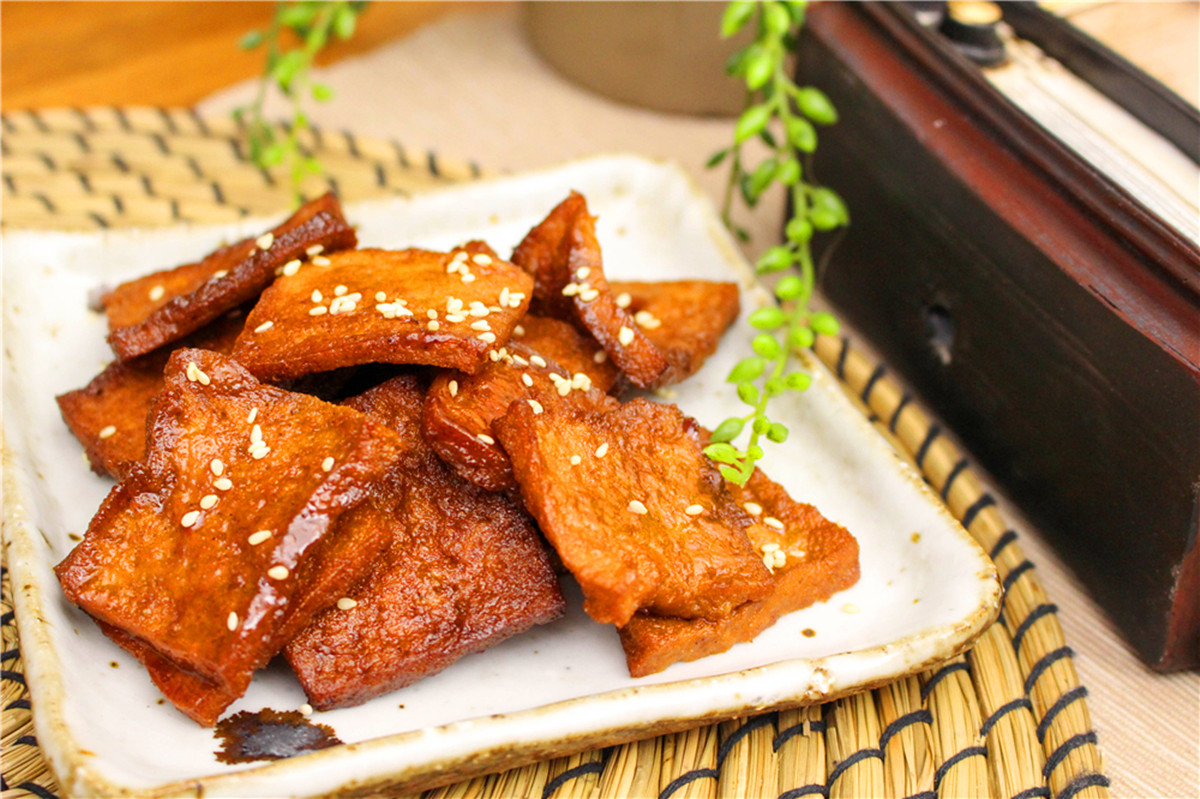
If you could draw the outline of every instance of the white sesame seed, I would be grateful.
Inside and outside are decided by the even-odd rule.
[[[780,530],[784,529],[785,525],[781,521],[774,517],[765,517],[763,520],[765,524]]]
[[[335,459],[331,456],[327,456],[322,462],[321,467],[323,471],[327,472],[331,471],[335,463]]]
[[[762,556],[762,561],[765,566],[773,573],[774,567],[774,558],[773,553],[767,553]]]
[[[516,325],[513,330],[513,335],[517,337],[523,337],[525,334],[525,328],[521,325]]]
[[[289,574],[287,567],[281,565],[277,565],[272,567],[267,571],[267,575],[273,579],[278,580],[283,580],[287,578]]]
[[[301,715],[306,716],[310,716],[314,711],[313,707],[308,703],[303,703],[298,709]]]
[[[348,288],[344,285],[339,284],[335,287],[334,292],[335,296],[343,296],[348,292]]]
[[[523,368],[529,366],[529,361],[519,355],[514,354],[512,357],[515,364]]]
[[[247,417],[246,422],[249,423],[253,423],[257,417],[258,411],[257,407],[252,408]]]
[[[628,510],[633,513],[640,515],[644,515],[648,513],[646,506],[640,501],[635,499],[630,501],[628,505]]]
[[[256,459],[260,459],[266,456],[270,452],[270,448],[264,444],[261,448],[254,449],[251,453],[252,458]]]
[[[479,301],[474,301],[470,304],[469,314],[474,317],[480,318],[488,316],[491,312],[490,309]]]
[[[556,386],[556,391],[558,395],[564,397],[568,395],[572,387],[570,382],[565,380],[557,382]]]
[[[498,301],[501,306],[507,306],[510,302],[511,294],[508,287],[503,287],[498,297]]]
[[[527,373],[523,373],[521,377],[523,384],[528,387],[532,387],[533,381],[531,377]]]
[[[631,294],[622,292],[616,299],[616,303],[621,309],[628,308],[632,302]]]
[[[194,382],[198,379],[196,375],[199,369],[195,362],[189,361],[186,366],[185,373],[186,377],[190,382]]]
[[[759,516],[763,511],[761,505],[753,502],[746,502],[744,505],[745,510],[752,516]]]
[[[380,303],[385,302],[387,297],[386,293],[382,291],[378,291],[375,295],[375,300]]]
[[[450,380],[448,384],[448,389],[451,397],[456,397],[458,390],[458,382],[455,380]]]
[[[477,439],[484,444],[491,445],[495,443],[495,440],[490,436],[486,434],[481,433],[477,435]]]
[[[156,302],[161,299],[165,294],[165,287],[161,285],[155,285],[149,292],[149,299]]]
[[[256,243],[257,247],[263,250],[268,250],[273,245],[274,241],[273,233],[269,232],[256,239]]]
[[[309,313],[310,316],[318,316],[322,315],[327,314],[329,309],[322,305],[318,305],[310,308]]]
[[[655,329],[661,326],[661,321],[649,312],[643,310],[636,313],[634,317],[637,324],[642,327],[648,329]]]
[[[113,425],[108,425],[99,431],[98,437],[101,439],[106,439],[110,437],[116,433],[116,427]]]
[[[772,553],[773,561],[773,566],[777,568],[781,568],[786,565],[787,559],[786,553],[780,550]]]
[[[210,494],[204,496],[200,501],[200,507],[205,510],[211,509],[218,501],[218,496],[214,494]]]
[[[599,293],[596,289],[587,289],[580,292],[578,296],[583,302],[592,302],[598,297]]]
[[[619,343],[623,346],[628,346],[634,340],[634,333],[632,329],[626,326],[622,326],[619,331],[618,338]]]
[[[427,323],[427,329],[431,332],[435,332],[439,330],[440,326],[439,322],[436,320],[432,320]]]
[[[481,331],[487,331],[491,329],[489,323],[485,319],[481,319],[473,323],[469,326],[472,330]]]
[[[222,491],[230,490],[233,486],[232,481],[225,476],[214,481],[214,487]]]
[[[585,266],[586,267],[582,267],[576,271],[576,276],[578,280],[585,280],[590,274],[590,268]]]
[[[293,259],[284,265],[281,273],[286,276],[293,276],[298,272],[301,266],[301,262],[297,259]]]
[[[211,279],[216,280],[222,279],[228,275],[228,270],[222,269],[214,273]]]
[[[224,471],[224,463],[219,459],[213,459],[210,463],[210,469],[215,476],[221,476]]]
[[[192,510],[183,515],[181,519],[181,525],[186,528],[192,527],[198,519],[200,515],[200,511]]]
[[[239,618],[237,612],[230,612],[227,618],[227,627],[231,632],[237,629],[239,622]]]
[[[255,333],[261,333],[266,331],[273,327],[273,320],[269,320],[257,326],[254,330]]]
[[[263,530],[253,533],[248,540],[249,544],[253,545],[257,545],[269,539],[272,534],[270,530]]]
[[[461,277],[463,283],[471,283],[476,279],[474,275],[468,272]]]
[[[780,544],[771,542],[763,545],[762,550],[763,553],[770,553],[775,552],[780,550]]]
[[[250,438],[252,443],[255,442],[261,442],[263,438],[262,430],[260,425],[254,424],[251,430]]]
[[[582,462],[581,456],[577,455],[572,455],[570,458],[571,465],[578,465]]]
[[[486,343],[493,343],[496,341],[496,337],[494,333],[490,332],[483,332],[477,337],[482,341]]]
[[[533,399],[529,399],[528,402],[532,410],[535,415],[540,414],[544,411],[543,407],[538,401]]]
[[[494,362],[498,362],[502,356],[498,351],[493,350],[488,352],[488,356],[490,361]]]
[[[547,366],[547,362],[540,356],[535,354],[531,356],[529,360],[533,365],[544,368]]]
[[[572,297],[576,295],[579,291],[579,284],[572,282],[563,287],[561,292],[563,296]]]
[[[575,373],[571,379],[571,384],[572,388],[584,391],[591,390],[592,384],[590,377],[584,373]]]
[[[311,263],[318,266],[329,266],[331,262],[329,259],[323,256],[312,257]]]
[[[478,265],[485,266],[492,263],[492,258],[485,254],[481,253],[473,256],[472,261]]]
[[[311,301],[314,303],[321,303],[323,299],[322,293],[318,290],[314,289],[311,295]]]
[[[704,509],[702,505],[696,504],[692,504],[685,509],[685,514],[692,516],[700,515]]]
[[[354,599],[347,597],[338,598],[337,605],[338,609],[343,610],[348,610],[354,608],[358,604]]]
[[[448,265],[446,269],[448,274],[453,274],[458,271],[461,265],[461,262],[452,260]]]
[[[459,323],[465,321],[467,317],[457,313],[450,313],[445,316],[445,321],[452,323]]]
[[[596,448],[595,455],[597,457],[603,457],[607,454],[609,447],[608,443],[604,442]]]
[[[593,361],[598,364],[603,363],[607,360],[607,354],[605,350],[600,350],[593,354]]]
[[[324,251],[323,245],[319,244],[314,244],[306,249],[306,254],[312,257],[318,255]]]

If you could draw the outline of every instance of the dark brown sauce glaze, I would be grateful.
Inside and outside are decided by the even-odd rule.
[[[243,711],[221,720],[217,723],[214,733],[222,742],[221,747],[215,754],[220,762],[229,764],[282,759],[338,745],[343,743],[328,726],[313,723],[298,711],[279,711],[266,708],[256,712]]]

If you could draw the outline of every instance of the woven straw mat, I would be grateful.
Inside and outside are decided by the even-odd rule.
[[[616,797],[706,798],[727,797],[994,797],[1001,799],[1108,797],[1108,786],[1085,698],[1056,614],[1017,538],[963,455],[905,390],[845,338],[822,338],[814,349],[898,452],[916,465],[955,515],[996,562],[1006,592],[1001,616],[967,653],[925,673],[827,704],[742,718],[684,732],[560,758],[426,792],[424,797],[541,797],[545,799]],[[190,109],[98,108],[2,114],[3,225],[8,229],[76,229],[227,221],[250,215],[283,214],[293,200],[285,178],[250,165],[233,122],[204,119]],[[412,150],[395,141],[359,138],[349,133],[313,131],[303,140],[327,171],[314,179],[309,195],[330,186],[346,201],[417,192],[432,185],[478,177],[479,167]],[[57,785],[37,749],[6,574],[3,604],[3,798],[57,796]]]

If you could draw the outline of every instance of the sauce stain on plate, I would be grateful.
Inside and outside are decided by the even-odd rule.
[[[222,741],[221,747],[215,754],[221,762],[230,764],[281,759],[342,744],[330,727],[308,721],[298,710],[281,711],[265,708],[256,712],[243,711],[219,721],[213,733]]]

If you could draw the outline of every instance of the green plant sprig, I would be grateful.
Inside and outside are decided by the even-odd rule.
[[[792,271],[775,282],[774,294],[779,303],[753,311],[748,321],[758,332],[750,343],[754,354],[736,363],[726,380],[735,385],[739,400],[751,408],[747,415],[728,418],[717,426],[705,451],[728,480],[744,486],[763,454],[761,439],[782,444],[790,433],[785,425],[771,421],[767,413],[768,401],[788,391],[803,391],[812,383],[810,374],[790,367],[794,353],[812,346],[816,334],[836,335],[840,327],[833,315],[809,309],[817,277],[811,247],[814,234],[849,225],[849,215],[843,200],[832,190],[807,179],[811,164],[801,164],[800,154],[808,159],[817,147],[816,125],[827,126],[837,122],[837,112],[825,94],[815,87],[796,85],[789,74],[788,58],[804,20],[807,3],[797,0],[735,0],[727,5],[722,22],[722,37],[731,37],[755,22],[755,41],[731,57],[726,71],[745,82],[746,104],[736,123],[732,145],[714,154],[707,164],[711,169],[729,159],[730,171],[722,209],[722,222],[744,242],[750,235],[733,221],[732,210],[736,195],[752,209],[773,184],[782,184],[788,193],[791,215],[785,226],[783,242],[768,249],[754,265],[759,276]],[[751,167],[746,162],[742,146],[757,137],[772,151]],[[749,426],[746,447],[739,449],[733,443]]]
[[[305,178],[323,172],[319,161],[304,151],[299,134],[311,125],[304,106],[309,99],[324,103],[334,96],[330,86],[311,80],[311,69],[317,55],[334,38],[345,40],[352,36],[366,2],[349,0],[282,0],[277,3],[270,26],[265,30],[250,31],[238,42],[241,49],[252,50],[265,45],[266,51],[264,68],[255,97],[250,103],[233,110],[233,118],[246,129],[250,160],[267,170],[286,163],[293,193],[297,201],[301,200],[301,184]],[[288,101],[291,107],[292,119],[282,132],[265,120],[262,109],[271,88],[278,90]],[[294,38],[298,46],[285,46],[285,36],[290,41]]]

